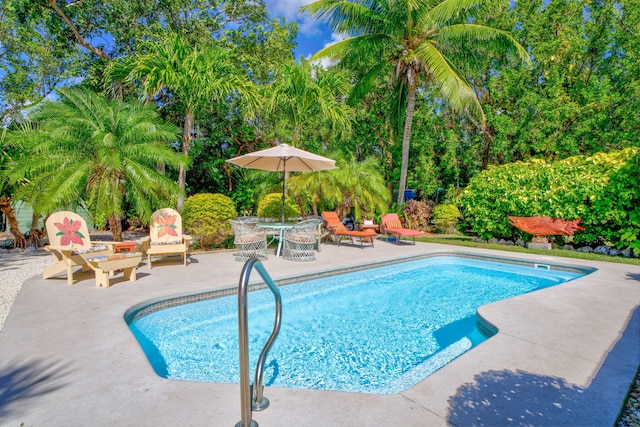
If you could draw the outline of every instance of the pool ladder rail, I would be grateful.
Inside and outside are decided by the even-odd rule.
[[[257,421],[252,420],[252,410],[261,411],[269,407],[269,400],[262,395],[264,387],[262,383],[265,359],[279,332],[281,323],[282,305],[280,292],[261,262],[256,258],[249,258],[243,267],[239,281],[238,296],[239,351],[240,362],[241,420],[234,427],[258,427]],[[276,312],[273,330],[258,359],[253,386],[250,385],[249,372],[248,337],[247,304],[247,292],[251,271],[255,268],[274,295]]]

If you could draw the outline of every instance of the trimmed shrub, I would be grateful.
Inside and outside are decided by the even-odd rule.
[[[439,204],[433,210],[433,217],[434,227],[437,232],[450,234],[455,233],[458,222],[461,215],[459,210],[454,204]]]
[[[220,194],[203,193],[188,197],[185,201],[182,212],[183,224],[188,233],[198,240],[200,247],[204,248],[211,247],[227,247],[233,232],[228,220],[237,218],[237,212],[233,200],[224,195]]]
[[[266,195],[263,199],[259,201],[257,211],[257,216],[264,218],[275,218],[279,220],[281,219],[282,211],[282,193],[271,193]],[[290,197],[286,195],[285,200],[285,219],[299,217],[300,213],[298,206],[294,203]]]
[[[414,229],[424,231],[430,231],[430,223],[432,212],[432,207],[428,204],[426,202],[414,200],[409,200],[404,206],[402,212],[406,221],[407,226]]]

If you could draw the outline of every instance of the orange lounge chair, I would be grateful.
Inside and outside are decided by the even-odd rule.
[[[408,237],[412,237],[415,245],[415,236],[422,236],[424,233],[421,231],[411,229],[403,227],[401,222],[397,214],[393,213],[389,213],[384,215],[381,219],[383,233],[389,235],[396,235],[396,245],[403,236],[408,241]]]
[[[358,238],[362,249],[365,243],[371,243],[372,248],[377,235],[374,230],[370,229],[362,231],[351,231],[346,229],[335,212],[322,212],[322,217],[324,221],[326,229],[328,230],[330,236],[333,236],[337,242],[338,247],[343,238],[349,238],[354,246],[355,244],[353,238]]]

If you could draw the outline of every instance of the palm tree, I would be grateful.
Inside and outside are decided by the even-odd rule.
[[[507,32],[478,24],[469,14],[488,2],[480,0],[445,0],[441,2],[424,0],[320,0],[301,7],[302,10],[329,24],[333,30],[351,36],[317,52],[311,60],[327,57],[338,61],[345,67],[356,65],[365,68],[353,92],[356,97],[365,94],[379,81],[379,77],[392,74],[399,84],[398,99],[406,99],[403,133],[401,171],[397,204],[401,205],[404,201],[416,90],[419,86],[421,78],[438,88],[445,101],[456,111],[463,112],[476,119],[481,131],[485,126],[485,117],[476,94],[465,78],[459,66],[471,61],[481,48],[489,52],[515,52],[522,61],[530,61],[526,50]]]
[[[338,212],[340,216],[346,216],[353,207],[356,220],[360,221],[364,215],[372,216],[375,211],[386,212],[390,197],[378,159],[374,157],[368,157],[360,161],[353,155],[349,155],[345,158],[338,157],[337,163],[338,169],[328,171],[334,175],[333,180],[337,182],[342,191],[342,199],[338,205]]]
[[[312,123],[317,123],[317,117],[323,117],[335,131],[348,132],[355,115],[353,109],[344,102],[350,87],[350,83],[345,74],[336,70],[330,71],[319,69],[313,69],[307,61],[303,60],[300,64],[291,63],[283,64],[278,73],[278,77],[269,89],[270,93],[268,103],[269,110],[274,113],[284,127],[283,133],[290,135],[290,144],[298,147],[304,126]]]
[[[298,203],[306,213],[310,208],[312,215],[319,216],[318,206],[327,205],[336,206],[342,199],[342,189],[339,182],[335,180],[336,176],[328,171],[318,171],[295,174],[287,180],[287,191],[290,196],[295,198]]]
[[[77,87],[58,90],[62,100],[55,102],[47,102],[30,117],[32,125],[24,127],[11,135],[11,142],[27,153],[7,166],[9,182],[27,181],[16,189],[15,198],[29,202],[41,213],[50,213],[61,209],[74,208],[85,203],[94,223],[105,223],[108,219],[115,241],[122,241],[121,219],[127,206],[142,219],[148,219],[155,209],[170,202],[180,191],[174,181],[158,170],[157,165],[161,164],[178,169],[186,160],[169,145],[178,139],[179,130],[173,125],[161,120],[154,106],[116,100],[109,102],[92,91]]]
[[[306,204],[311,206],[313,214],[318,215],[317,205],[326,205],[337,206],[339,216],[346,216],[353,207],[357,221],[361,220],[364,215],[374,213],[374,211],[385,212],[389,201],[389,191],[385,184],[378,159],[374,157],[368,157],[360,161],[353,155],[344,156],[335,152],[332,157],[336,159],[337,168],[332,170],[318,172],[297,174],[288,181],[289,194],[300,199]]]
[[[230,52],[210,45],[194,44],[179,35],[172,35],[160,43],[155,43],[148,54],[129,56],[111,62],[105,72],[105,79],[111,83],[119,81],[130,83],[141,82],[148,101],[163,94],[163,102],[178,102],[184,107],[184,118],[182,142],[182,152],[188,159],[196,114],[210,109],[213,101],[220,102],[235,94],[241,94],[252,104],[256,99],[250,80],[239,73],[230,56]],[[179,169],[178,185],[184,194],[186,184],[186,161]],[[178,210],[181,210],[185,197],[181,193],[178,197]]]

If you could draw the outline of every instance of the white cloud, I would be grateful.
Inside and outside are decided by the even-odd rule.
[[[331,40],[329,42],[325,43],[323,47],[326,47],[348,38],[348,36],[342,33],[332,32],[331,36]],[[313,61],[312,64],[318,65],[324,68],[328,68],[337,64],[338,61],[326,58]],[[307,59],[308,59],[312,56],[308,54]]]
[[[299,26],[299,33],[308,36],[316,35],[321,33],[321,23],[309,15],[300,12],[300,7],[311,2],[311,0],[267,0],[266,2],[268,11],[271,17],[284,17],[290,21],[297,21]]]
[[[290,20],[296,20],[300,18],[301,14],[299,10],[300,7],[309,3],[311,0],[267,0],[266,2],[269,13],[273,16],[282,16]]]
[[[332,32],[331,36],[331,40],[327,43],[326,43],[324,47],[334,44],[343,40],[349,37],[347,34],[342,33]]]

